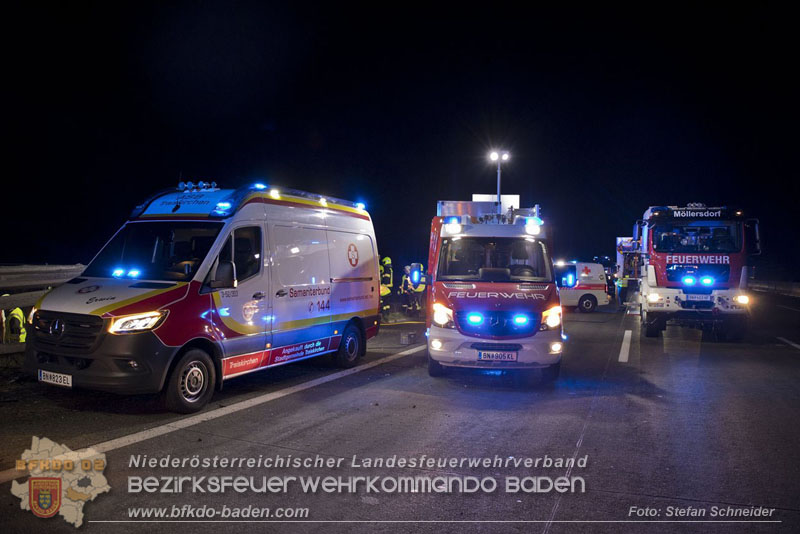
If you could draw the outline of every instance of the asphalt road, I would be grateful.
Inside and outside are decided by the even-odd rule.
[[[798,532],[800,522],[800,301],[788,298],[760,297],[754,306],[754,323],[743,343],[718,343],[689,328],[669,327],[661,339],[641,338],[637,316],[608,307],[592,315],[568,313],[565,323],[569,338],[558,383],[529,386],[501,373],[454,372],[438,380],[427,376],[424,351],[399,344],[400,331],[416,330],[422,339],[422,325],[387,326],[370,345],[364,368],[345,374],[321,360],[299,363],[229,381],[201,416],[179,416],[161,411],[151,397],[126,397],[56,389],[5,377],[0,396],[0,470],[9,470],[35,434],[77,449],[105,442],[110,492],[85,505],[85,532],[257,531],[306,532]],[[297,486],[286,493],[129,493],[129,477],[196,475],[293,476],[490,476],[500,484],[492,493],[303,493]],[[217,522],[145,523],[128,515],[131,508],[175,506],[308,508],[308,518],[274,524]],[[339,468],[265,468],[167,469],[130,467],[131,455],[169,456],[284,457],[342,460]],[[352,467],[352,458],[394,457],[586,458],[586,467],[564,468],[483,467],[383,468]],[[6,531],[75,531],[61,518],[42,520],[23,510],[5,482],[0,487],[0,513]],[[506,476],[582,477],[586,492],[505,493]],[[745,523],[718,523],[725,518],[709,516],[714,508],[739,509],[753,506],[774,509],[767,523],[752,523],[753,517],[734,518]],[[706,510],[706,517],[669,516],[669,510]],[[644,517],[629,513],[632,506],[654,515]],[[686,520],[717,523],[673,523]]]

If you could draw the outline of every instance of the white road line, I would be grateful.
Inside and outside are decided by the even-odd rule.
[[[777,337],[777,339],[788,345],[789,345],[796,349],[800,350],[800,344],[795,343],[785,338],[781,337]]]
[[[795,308],[783,305],[779,305],[779,304],[775,306],[782,308],[797,312],[800,312],[800,309]]]
[[[152,428],[89,446],[93,451],[103,453],[111,451],[222,417],[269,402],[342,378],[352,375],[424,350],[427,345],[421,345],[353,368],[344,370],[287,388],[262,395],[224,407],[202,413]],[[0,472],[0,484],[28,475],[28,471],[20,471],[13,468]]]
[[[624,334],[622,344],[620,349],[618,361],[621,362],[628,362],[631,341],[632,331],[627,329]]]

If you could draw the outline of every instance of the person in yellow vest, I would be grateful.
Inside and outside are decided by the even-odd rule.
[[[26,339],[25,318],[22,311],[18,306],[5,315],[3,334],[3,343],[25,343]]]
[[[390,257],[386,256],[381,261],[380,269],[381,271],[381,284],[386,285],[390,290],[393,286],[393,272],[392,261]]]

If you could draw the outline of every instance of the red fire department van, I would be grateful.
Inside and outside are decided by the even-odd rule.
[[[562,314],[549,246],[538,207],[525,209],[509,209],[500,215],[496,202],[440,201],[431,227],[429,257],[427,335],[429,375],[439,376],[452,367],[504,370],[531,371],[553,381],[558,377],[565,338],[562,329]]]
[[[201,410],[224,380],[252,372],[332,352],[340,366],[352,367],[366,351],[366,339],[377,335],[379,299],[378,257],[372,221],[363,205],[294,190],[280,190],[257,184],[233,190],[202,183],[195,185],[189,183],[155,195],[140,205],[79,277],[49,292],[35,305],[24,367],[44,383],[125,393],[163,392],[168,407],[178,412]]]

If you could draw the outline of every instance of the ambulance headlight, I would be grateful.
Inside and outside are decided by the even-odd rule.
[[[557,328],[561,324],[561,320],[562,310],[561,306],[554,306],[542,313],[542,324],[548,328]]]
[[[449,308],[438,302],[433,304],[433,322],[437,325],[444,328],[454,328],[453,311]]]
[[[745,295],[738,295],[735,299],[737,303],[741,305],[745,305],[749,304],[750,301],[749,296]]]
[[[652,303],[656,303],[657,302],[661,299],[661,295],[657,293],[653,292],[654,293],[648,293],[647,298],[648,302]]]
[[[125,316],[114,319],[109,328],[110,334],[122,334],[146,331],[151,330],[160,324],[167,315],[167,311],[155,311]]]

